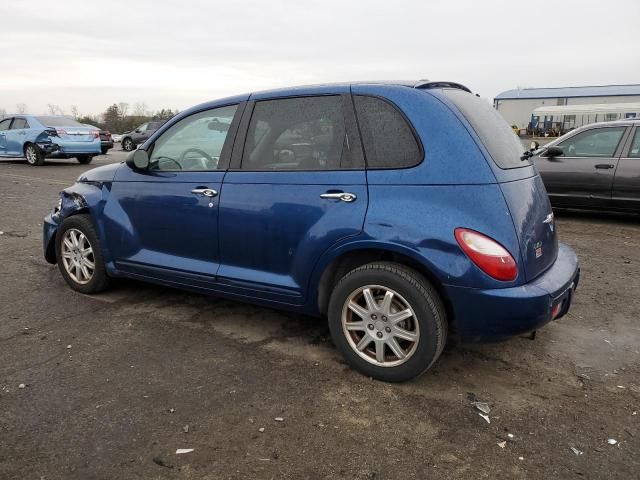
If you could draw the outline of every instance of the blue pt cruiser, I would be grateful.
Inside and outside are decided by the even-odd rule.
[[[492,341],[533,331],[567,313],[579,278],[578,258],[568,246],[558,243],[553,214],[543,183],[509,126],[488,103],[473,94],[464,86],[451,82],[403,82],[324,85],[276,90],[226,98],[186,110],[163,126],[123,163],[96,168],[81,175],[76,184],[62,191],[58,205],[44,222],[44,251],[47,261],[57,264],[68,285],[82,293],[97,293],[107,288],[111,278],[128,277],[328,318],[333,341],[350,365],[367,375],[386,381],[403,381],[421,374],[437,360],[451,332],[464,341]]]

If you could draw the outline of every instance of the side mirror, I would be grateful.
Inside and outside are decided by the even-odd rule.
[[[550,158],[556,157],[565,155],[564,154],[563,150],[561,147],[555,146],[551,146],[545,151],[544,156]]]
[[[140,133],[142,132],[138,129],[135,129],[135,133]]]
[[[128,155],[126,162],[128,166],[134,169],[139,170],[144,170],[148,168],[150,162],[148,154],[146,150],[136,149]]]
[[[536,141],[532,141],[530,145],[530,151],[534,151],[539,149],[539,143]]]

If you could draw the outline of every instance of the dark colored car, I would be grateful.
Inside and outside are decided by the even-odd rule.
[[[551,207],[540,177],[527,159],[521,162],[522,146],[510,127],[489,104],[458,84],[443,81],[399,84],[372,83],[328,85],[285,89],[238,96],[199,105],[172,118],[122,164],[112,164],[89,171],[61,193],[58,207],[45,218],[43,237],[45,259],[57,265],[69,286],[86,294],[106,289],[111,278],[128,277],[327,318],[333,340],[348,362],[364,374],[387,381],[407,380],[426,370],[438,359],[450,331],[467,342],[496,340],[533,331],[568,312],[579,277],[578,258],[568,246],[558,243]]]
[[[124,151],[131,151],[137,148],[137,146],[143,143],[162,126],[163,122],[148,122],[139,126],[131,132],[127,132],[122,135],[121,144]]]
[[[91,125],[85,124],[87,126],[99,130],[99,136],[101,144],[101,152],[104,156],[114,145],[114,141],[110,132],[106,130],[100,129]]]
[[[627,119],[618,121],[590,124],[574,130],[555,140],[539,150],[533,158],[535,165],[543,180],[554,207],[601,210],[640,213],[640,120]]]

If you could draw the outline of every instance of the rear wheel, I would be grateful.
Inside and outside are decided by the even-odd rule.
[[[440,296],[427,280],[416,272],[402,265],[388,262],[366,264],[353,270],[343,277],[334,288],[329,305],[329,326],[334,343],[350,365],[365,375],[384,381],[404,381],[414,378],[430,368],[440,355],[446,342],[447,323],[445,310]]]
[[[108,152],[109,148],[105,147],[103,147],[101,148],[101,152],[104,156]]]
[[[70,287],[85,294],[97,293],[104,290],[108,287],[109,281],[105,268],[99,241],[94,227],[89,215],[82,214],[72,216],[64,220],[60,226],[56,235],[56,255],[58,266],[63,277]]]
[[[88,164],[92,162],[93,157],[89,155],[82,155],[76,157],[77,161],[81,164]]]
[[[26,144],[24,151],[25,157],[29,165],[36,166],[40,166],[44,164],[44,155],[42,151],[36,145],[32,144]]]
[[[122,148],[126,151],[132,151],[134,148],[134,144],[131,138],[127,137],[122,140]]]

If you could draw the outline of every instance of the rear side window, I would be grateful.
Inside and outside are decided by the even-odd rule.
[[[368,168],[405,168],[417,165],[422,159],[423,155],[411,128],[397,108],[384,100],[375,97],[365,96],[354,96],[356,111],[364,145]]]
[[[450,99],[471,125],[498,167],[508,169],[529,166],[531,163],[529,159],[524,160],[520,159],[525,149],[512,129],[496,109],[491,106],[488,102],[470,93],[456,89],[444,89],[443,94]]]
[[[26,119],[16,118],[13,123],[11,127],[12,130],[19,129],[24,129],[29,128]]]
[[[353,168],[352,157],[347,136],[343,106],[343,98],[339,96],[317,96],[258,101],[255,105],[247,133],[241,168],[245,170],[333,170]]]

